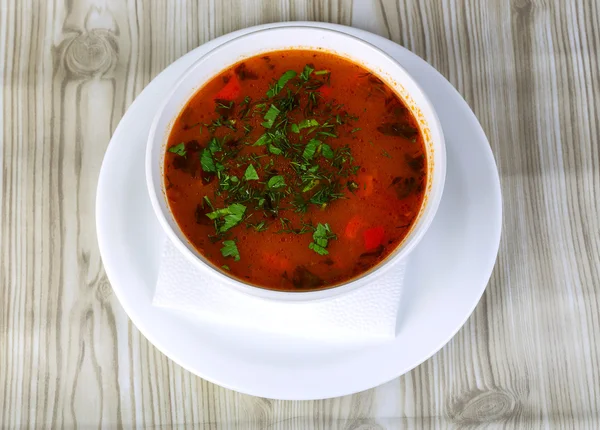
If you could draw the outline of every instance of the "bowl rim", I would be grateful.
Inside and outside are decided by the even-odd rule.
[[[434,218],[441,200],[446,176],[446,152],[444,136],[440,121],[433,105],[421,87],[402,65],[381,49],[355,36],[332,29],[314,26],[286,26],[259,29],[236,37],[212,49],[189,66],[181,75],[160,105],[152,121],[146,144],[145,165],[145,175],[147,188],[154,213],[167,237],[178,250],[193,264],[200,269],[209,271],[211,275],[225,287],[231,287],[242,293],[263,299],[280,300],[290,302],[315,302],[345,294],[370,283],[382,276],[411,253],[426,233]],[[261,33],[291,32],[289,31],[310,31],[336,35],[356,45],[361,45],[387,60],[403,73],[415,88],[422,100],[415,104],[420,108],[426,106],[431,114],[426,123],[430,131],[437,136],[431,140],[437,143],[435,150],[439,155],[440,162],[435,164],[434,171],[438,179],[438,185],[432,187],[421,206],[423,210],[413,228],[391,254],[371,269],[367,273],[351,279],[341,284],[310,291],[289,291],[275,290],[244,282],[220,272],[211,265],[201,259],[190,249],[193,245],[184,242],[173,230],[159,202],[158,196],[164,194],[161,186],[156,187],[153,178],[154,168],[153,151],[157,141],[156,136],[159,123],[167,106],[180,86],[185,83],[196,68],[209,61],[214,55],[243,40]],[[265,52],[274,52],[276,49],[262,51],[258,47],[242,58],[250,58]],[[203,87],[206,81],[200,83],[195,87],[182,106],[186,105],[193,96]],[[298,43],[297,45],[282,47],[281,50],[290,49],[311,49]],[[239,57],[230,64],[223,65],[221,71],[240,61]],[[366,69],[372,69],[363,64],[358,57],[354,60]],[[325,49],[323,50],[339,56],[335,51]],[[178,224],[171,212],[169,216]],[[169,208],[168,201],[165,206]]]

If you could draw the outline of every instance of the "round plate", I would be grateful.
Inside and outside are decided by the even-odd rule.
[[[395,43],[368,32],[338,25],[294,22],[287,24],[270,24],[238,31],[206,43],[177,60],[153,80],[136,99],[122,119],[111,140],[102,165],[97,192],[96,213],[99,247],[107,275],[120,302],[135,325],[158,349],[184,368],[216,384],[245,393],[270,398],[295,400],[318,399],[345,395],[371,388],[398,377],[423,362],[448,342],[469,317],[479,300],[490,277],[498,251],[501,227],[501,197],[498,173],[487,139],[470,108],[449,82],[423,60]],[[232,38],[257,29],[288,25],[319,26],[353,34],[383,49],[408,70],[421,86],[435,106],[444,131],[447,148],[447,173],[444,194],[437,215],[423,240],[411,255],[411,265],[407,268],[395,339],[375,343],[336,343],[289,337],[232,326],[204,323],[173,311],[151,306],[165,235],[154,216],[146,188],[144,170],[145,147],[149,129],[157,107],[184,70],[208,51]]]

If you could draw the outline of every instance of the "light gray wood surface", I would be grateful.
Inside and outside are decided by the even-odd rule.
[[[600,138],[600,4],[595,0],[372,0],[287,1],[47,0],[0,0],[0,124],[2,171],[0,178],[0,426],[8,428],[144,428],[180,426],[201,428],[344,429],[451,427],[528,428],[600,428],[600,250],[599,246]],[[195,47],[222,34],[251,25],[282,20],[321,20],[355,26],[389,37],[427,60],[452,82],[474,110],[488,136],[500,170],[504,200],[504,231],[498,262],[485,295],[467,324],[442,351],[413,371],[376,389],[338,399],[304,402],[274,401],[243,395],[215,386],[181,369],[154,348],[130,322],[114,296],[104,272],[97,247],[94,218],[95,188],[103,154],[117,123],[141,89],[168,64]]]

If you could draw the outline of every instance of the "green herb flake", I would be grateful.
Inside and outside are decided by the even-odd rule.
[[[269,152],[275,155],[279,155],[282,154],[282,150],[279,148],[271,144],[268,145]]]
[[[254,146],[263,146],[271,140],[271,139],[268,134],[264,133],[266,134],[261,135],[253,145]]]
[[[220,143],[218,139],[214,137],[209,141],[208,148],[212,154],[222,151],[222,148]]]
[[[242,221],[244,214],[246,210],[246,206],[238,203],[234,203],[228,207],[216,210],[205,215],[212,220],[223,218],[223,224],[218,228],[218,232],[222,233],[230,229],[238,224]]]
[[[290,70],[285,72],[273,86],[268,90],[267,95],[268,98],[272,98],[278,94],[283,88],[289,80],[293,79],[297,74],[294,70]]]
[[[300,128],[299,128],[298,124],[292,124],[291,127],[291,131],[296,134],[300,132]]]
[[[302,192],[306,192],[311,190],[312,189],[320,183],[320,180],[315,179],[311,179],[304,187],[302,190]]]
[[[309,160],[311,160],[314,156],[317,150],[320,146],[322,142],[316,139],[311,139],[307,144],[305,147],[302,155],[304,159]]]
[[[240,260],[240,256],[239,251],[236,244],[234,240],[226,240],[222,242],[223,246],[221,249],[221,253],[223,257],[230,257],[234,258],[234,261],[238,261]],[[228,266],[225,270],[229,270]]]
[[[249,164],[245,172],[244,176],[245,180],[249,181],[250,180],[257,180],[260,178],[259,177],[253,165],[251,164]]]
[[[209,149],[205,148],[202,152],[200,157],[202,170],[205,172],[210,173],[214,173],[217,171],[212,153]]]
[[[337,138],[338,136],[334,133],[327,131],[320,130],[315,134],[319,136],[324,136],[328,137]]]
[[[284,177],[280,175],[278,175],[270,178],[266,186],[270,189],[275,189],[284,187],[286,185]]]
[[[334,153],[330,146],[326,144],[323,144],[321,147],[321,152],[324,158],[331,159],[334,157]]]
[[[221,268],[225,270],[230,271],[230,267],[227,265],[222,265]]]
[[[316,228],[313,234],[313,242],[309,243],[309,248],[315,252],[320,255],[328,255],[329,253],[327,249],[329,239],[335,239],[336,237],[331,231],[329,226],[327,223],[323,225],[324,224],[319,223]]]
[[[176,145],[172,146],[168,149],[168,152],[170,152],[180,156],[186,156],[186,152],[185,145],[183,142]]]
[[[392,157],[386,150],[382,150],[382,155],[386,157],[391,159]]]
[[[328,74],[331,72],[328,70],[318,70],[320,71],[315,71],[314,74],[317,75],[323,75]]]
[[[310,76],[314,70],[314,68],[306,64],[302,72],[299,77],[302,81],[306,82],[308,81]]]
[[[264,117],[264,121],[265,120],[262,124],[262,126],[268,129],[270,129],[273,125],[275,120],[278,116],[280,113],[280,111],[276,106],[272,104],[267,112]]]
[[[206,203],[206,204],[210,209],[214,211],[214,208],[208,196],[204,196],[203,198],[204,202],[202,206],[204,207],[204,203]]]

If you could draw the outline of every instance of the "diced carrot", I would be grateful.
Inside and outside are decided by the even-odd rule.
[[[331,96],[332,88],[332,87],[327,85],[323,85],[317,90],[321,95],[322,97],[326,99],[330,97]]]
[[[345,237],[352,239],[356,238],[357,234],[362,228],[366,227],[366,222],[360,215],[356,215],[351,218],[346,226],[344,233]]]
[[[384,233],[384,229],[382,226],[379,226],[368,229],[363,234],[363,236],[366,250],[371,250],[376,248],[383,243]]]
[[[367,197],[373,193],[374,183],[374,179],[372,175],[366,175],[362,174],[358,176],[356,181],[358,185],[358,189],[357,189],[355,194],[360,197]]]
[[[214,97],[215,100],[223,100],[230,101],[234,100],[239,97],[241,91],[241,87],[240,82],[237,76],[233,74],[227,83]]]

